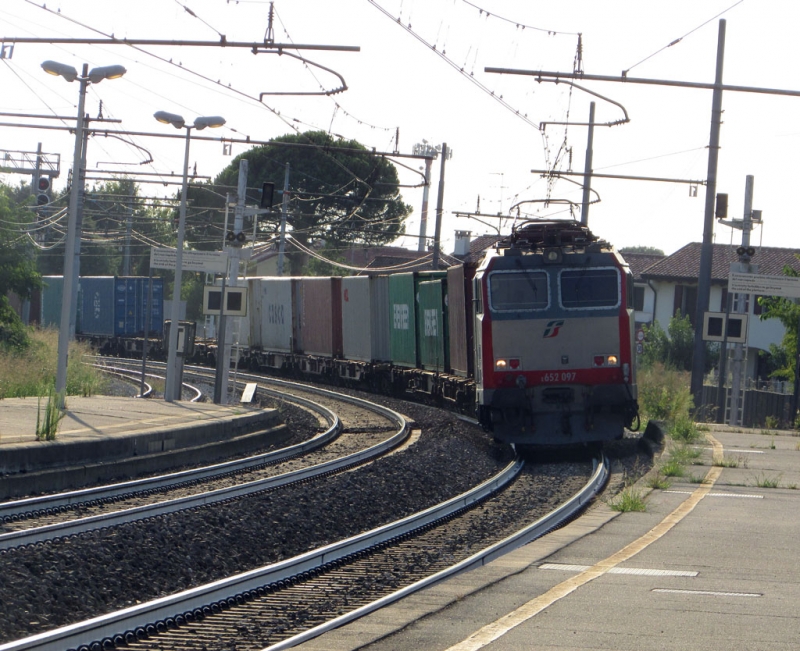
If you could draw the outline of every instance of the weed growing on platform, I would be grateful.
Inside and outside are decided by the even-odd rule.
[[[780,480],[783,475],[779,475],[775,477],[767,477],[765,474],[761,473],[755,477],[755,483],[757,487],[764,488],[778,488]]]
[[[641,411],[644,417],[657,420],[674,421],[688,417],[693,404],[690,388],[689,373],[666,368],[663,364],[656,363],[652,367],[640,370],[637,375],[638,393],[638,399]]]
[[[621,492],[612,500],[607,503],[612,510],[623,512],[629,512],[633,511],[642,512],[646,511],[646,506],[643,498],[641,492],[632,488],[626,488]]]
[[[705,475],[689,475],[687,478],[690,483],[697,484],[702,484],[707,483]]]
[[[664,475],[666,477],[683,477],[685,473],[684,465],[676,459],[670,459],[661,466],[660,470]]]
[[[38,396],[37,411],[36,440],[55,440],[59,423],[65,414],[58,407],[62,396],[56,393],[54,389],[50,388],[47,395],[47,402],[44,412],[44,418],[42,418],[41,407],[42,396]]]
[[[647,486],[654,489],[665,490],[671,487],[671,483],[667,477],[660,472],[657,472],[647,480]]]
[[[31,337],[31,345],[24,351],[0,351],[0,398],[27,397],[46,396],[50,388],[54,386],[57,362],[58,332],[52,329],[33,330]],[[81,357],[92,352],[88,345],[72,341],[70,345],[66,393],[70,395],[91,395],[103,392],[107,381],[96,369],[81,363]]]
[[[684,465],[690,464],[698,465],[702,465],[702,461],[699,461],[702,453],[700,449],[683,444],[679,445],[676,445],[671,451],[669,456]]]
[[[687,415],[672,422],[669,428],[668,433],[673,440],[685,443],[692,443],[698,441],[701,437],[700,432],[695,424]]]
[[[712,466],[727,468],[747,467],[748,463],[747,459],[744,457],[727,457],[723,456],[715,456],[712,461]]]

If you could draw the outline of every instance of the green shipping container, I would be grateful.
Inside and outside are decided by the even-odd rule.
[[[423,281],[418,284],[417,325],[420,366],[425,369],[446,373],[449,369],[449,325],[447,317],[446,300],[446,281],[442,279]]]
[[[63,284],[63,276],[44,276],[42,279],[43,286],[41,292],[41,327],[48,327],[59,328],[62,308]]]
[[[409,272],[389,275],[389,315],[391,359],[396,366],[417,367],[416,309],[414,274]]]

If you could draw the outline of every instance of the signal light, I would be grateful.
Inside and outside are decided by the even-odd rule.
[[[274,183],[270,182],[264,182],[262,185],[262,194],[260,204],[261,209],[269,209],[273,206]]]
[[[37,194],[36,197],[36,202],[39,207],[50,203],[49,191],[51,187],[51,181],[49,177],[43,176],[38,178],[36,185]]]
[[[724,193],[717,193],[716,198],[715,217],[719,218],[723,218],[727,217],[728,199],[728,195]]]

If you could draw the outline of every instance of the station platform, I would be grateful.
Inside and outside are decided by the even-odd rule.
[[[43,419],[46,401],[35,398],[12,398],[0,400],[0,499],[76,488],[100,481],[109,481],[161,471],[180,465],[209,462],[222,457],[245,453],[281,441],[290,436],[277,411],[240,405],[226,406],[197,402],[167,402],[163,400],[100,396],[85,397],[69,396],[54,440],[36,440],[37,418]]]
[[[485,566],[439,584],[295,648],[305,651],[427,651],[634,650],[638,651],[684,649],[779,650],[800,649],[800,437],[789,432],[711,428],[696,465],[685,465],[685,477],[673,477],[667,489],[649,489],[645,477],[633,487],[645,497],[646,511],[619,513],[600,501],[572,523]]]

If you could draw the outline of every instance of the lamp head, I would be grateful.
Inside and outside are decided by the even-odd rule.
[[[178,129],[185,127],[185,121],[182,116],[164,111],[159,111],[154,114],[155,119],[160,122],[166,124],[171,124]]]
[[[95,84],[98,83],[104,79],[115,79],[123,76],[126,72],[126,68],[120,65],[109,65],[111,66],[106,66],[94,68],[90,71],[88,76],[90,81]]]
[[[212,128],[217,128],[222,126],[227,122],[222,116],[205,116],[203,117],[199,117],[194,120],[194,129],[201,130],[207,127]]]
[[[74,67],[51,60],[47,60],[41,64],[41,67],[48,73],[55,76],[61,76],[69,82],[74,81],[78,76],[78,72]]]

